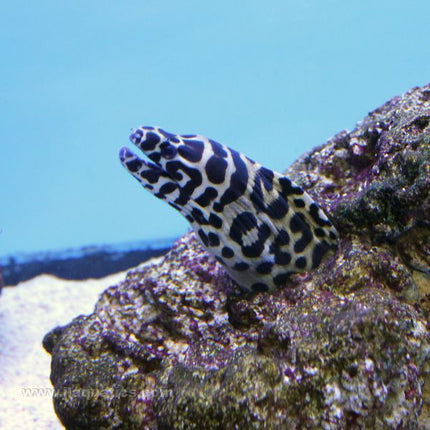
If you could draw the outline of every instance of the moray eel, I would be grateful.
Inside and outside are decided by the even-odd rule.
[[[140,127],[132,132],[130,139],[152,162],[144,161],[124,146],[120,151],[120,162],[142,185],[157,197],[165,201],[184,215],[189,222],[203,245],[225,268],[231,277],[245,290],[255,292],[271,291],[285,284],[291,273],[308,271],[317,267],[326,253],[337,246],[338,233],[323,212],[307,193],[287,177],[264,167],[236,151],[212,140],[199,135],[178,135],[169,133],[157,127]]]

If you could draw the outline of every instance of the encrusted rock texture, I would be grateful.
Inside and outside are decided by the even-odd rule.
[[[67,429],[110,428],[147,429],[423,429],[430,428],[430,336],[429,332],[430,264],[430,84],[394,98],[368,115],[352,132],[344,131],[302,157],[288,169],[287,174],[306,189],[319,203],[339,230],[341,238],[338,251],[327,258],[316,271],[303,275],[293,275],[284,287],[273,293],[248,297],[241,295],[221,266],[201,247],[192,232],[181,239],[159,263],[130,271],[123,282],[105,290],[90,316],[80,316],[64,327],[58,327],[46,335],[43,346],[52,354],[51,382],[55,388],[54,403],[57,414]]]

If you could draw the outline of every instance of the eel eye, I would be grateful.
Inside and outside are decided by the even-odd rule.
[[[175,157],[177,153],[177,149],[173,145],[167,144],[167,145],[162,147],[161,150],[161,156],[166,159],[171,159]]]

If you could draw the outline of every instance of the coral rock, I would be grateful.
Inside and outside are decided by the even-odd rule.
[[[285,287],[273,293],[247,297],[241,295],[222,267],[201,247],[192,233],[179,240],[160,262],[130,271],[123,283],[105,290],[90,316],[79,316],[67,326],[55,329],[44,338],[44,346],[52,355],[51,380],[55,388],[54,403],[56,411],[65,426],[71,429],[98,428],[200,429],[239,428],[325,428],[425,429],[430,425],[430,337],[428,320],[430,313],[429,209],[430,173],[430,89],[430,84],[394,98],[370,114],[351,132],[342,132],[301,158],[288,169],[288,174],[318,201],[340,232],[341,240],[339,250],[312,273],[291,276]]]

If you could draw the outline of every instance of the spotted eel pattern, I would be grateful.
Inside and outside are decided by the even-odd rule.
[[[317,267],[328,250],[336,248],[338,233],[322,211],[306,192],[287,177],[264,167],[236,151],[212,140],[199,135],[178,135],[169,133],[157,127],[140,127],[132,132],[130,140],[145,153],[152,163],[143,160],[125,147],[120,150],[120,159],[125,168],[147,189],[158,198],[166,201],[186,217],[203,245],[225,268],[230,275],[242,288],[256,292],[271,291],[283,285],[291,273],[308,271]]]

